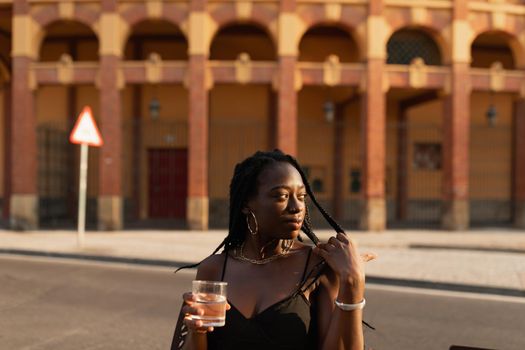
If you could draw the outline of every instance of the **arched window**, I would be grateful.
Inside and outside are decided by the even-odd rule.
[[[394,33],[389,40],[387,44],[387,51],[388,55],[387,60],[387,64],[401,64],[406,65],[410,64],[413,59],[419,57],[423,59],[426,65],[441,65],[441,56],[440,49],[432,38],[427,34],[419,30],[407,29],[403,29]]]

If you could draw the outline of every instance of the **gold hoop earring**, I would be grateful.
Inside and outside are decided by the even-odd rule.
[[[249,215],[250,213],[253,217],[255,224],[255,229],[252,229],[250,224],[248,215],[246,215],[246,221],[247,227],[250,232],[250,233],[252,236],[256,236],[258,232],[258,224],[255,215],[252,211],[249,211]]]

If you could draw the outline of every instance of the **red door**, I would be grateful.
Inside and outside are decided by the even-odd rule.
[[[187,184],[187,149],[148,149],[149,167],[149,218],[185,218],[186,214]]]

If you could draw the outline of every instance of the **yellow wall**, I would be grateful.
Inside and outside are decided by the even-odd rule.
[[[210,113],[209,164],[209,195],[211,199],[228,198],[228,190],[235,164],[258,150],[268,150],[269,101],[271,88],[265,85],[252,86],[232,85],[216,85],[210,93],[209,109]]]
[[[490,102],[490,97],[488,93],[473,92],[471,100],[470,161],[470,199],[511,199],[512,169],[512,96],[501,94],[494,95],[494,101],[498,114],[498,120],[495,127],[488,126],[486,112]],[[407,130],[409,142],[407,155],[409,159],[407,172],[408,176],[408,193],[409,199],[441,199],[443,170],[430,170],[416,169],[413,164],[414,154],[414,144],[419,143],[443,143],[443,126],[442,122],[443,104],[439,99],[411,108],[408,112],[408,126]],[[388,197],[395,198],[397,187],[397,101],[389,100],[388,110],[387,143],[387,165]]]
[[[298,98],[298,158],[302,166],[309,167],[311,171],[311,179],[317,177],[323,179],[324,191],[315,194],[321,199],[330,199],[333,193],[334,159],[334,135],[336,127],[344,127],[344,147],[343,158],[337,160],[337,166],[343,168],[343,189],[345,198],[357,198],[359,194],[350,194],[350,171],[354,168],[361,169],[360,160],[360,139],[359,135],[360,121],[360,108],[359,103],[353,103],[346,107],[343,125],[337,125],[333,122],[328,122],[325,118],[323,108],[324,103],[329,100],[339,103],[351,97],[351,91],[346,88],[325,89],[318,87],[304,87],[300,92]]]
[[[310,178],[315,177],[322,178],[324,185],[324,192],[319,192],[315,195],[320,199],[325,199],[331,196],[333,189],[333,173],[334,125],[325,120],[323,109],[323,104],[332,97],[327,95],[327,90],[315,87],[305,87],[299,92],[298,99],[298,159],[302,166],[312,169]]]
[[[409,125],[408,130],[409,145],[407,155],[409,159],[408,164],[408,195],[409,199],[440,199],[442,196],[442,169],[438,170],[416,169],[413,163],[416,143],[433,143],[442,144],[442,128],[443,104],[441,100],[435,100],[412,108],[408,113],[408,121]]]
[[[512,159],[512,96],[501,94],[495,95],[493,99],[498,113],[498,118],[495,127],[489,127],[486,118],[486,111],[491,101],[490,94],[476,92],[471,99],[471,122],[472,120],[470,155],[470,198],[475,199],[511,199]]]
[[[350,174],[353,169],[361,169],[361,189],[363,179],[360,153],[361,151],[361,146],[360,129],[361,125],[360,120],[360,103],[355,102],[348,106],[345,117],[344,158],[341,165],[344,169],[343,174],[344,187],[345,198],[350,198],[355,199],[359,198],[360,193],[351,193],[351,187]]]

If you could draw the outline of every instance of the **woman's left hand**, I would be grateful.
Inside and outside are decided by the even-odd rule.
[[[322,257],[339,278],[342,283],[348,283],[353,290],[358,294],[363,294],[364,290],[365,275],[363,263],[377,258],[375,254],[371,253],[360,255],[357,250],[356,242],[342,233],[337,233],[336,237],[331,237],[327,243],[322,243],[313,249],[315,253]]]

